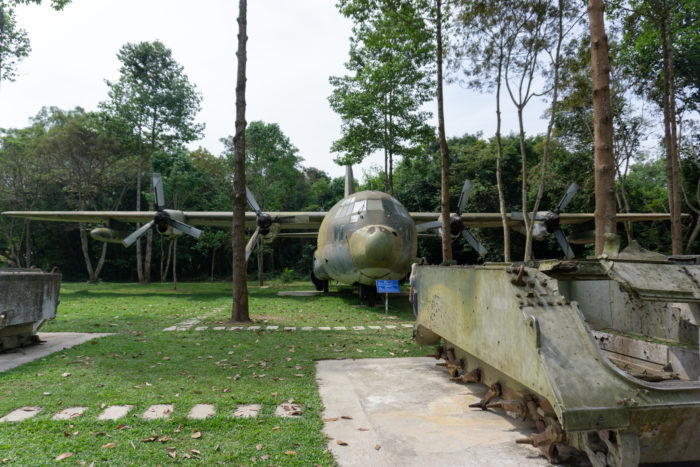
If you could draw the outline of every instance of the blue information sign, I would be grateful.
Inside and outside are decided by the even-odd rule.
[[[376,287],[378,293],[400,293],[399,284],[399,280],[376,280]]]

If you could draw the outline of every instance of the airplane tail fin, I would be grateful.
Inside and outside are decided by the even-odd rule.
[[[346,172],[345,185],[344,196],[346,197],[355,192],[355,188],[353,174],[351,165],[346,165]]]

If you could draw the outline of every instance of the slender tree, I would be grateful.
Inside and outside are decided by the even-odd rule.
[[[235,144],[232,231],[233,293],[232,314],[231,319],[235,322],[250,322],[249,311],[245,254],[245,209],[246,205],[245,152],[246,125],[245,116],[246,58],[247,26],[247,0],[239,0],[238,33],[238,44],[237,57],[238,61],[236,91],[236,114],[234,144]]]
[[[608,40],[605,32],[604,13],[604,5],[602,0],[589,0],[588,7],[589,22],[591,39],[591,69],[594,115],[595,196],[595,251],[597,255],[602,255],[606,233],[616,233],[615,163],[613,153],[613,123],[610,93],[610,69],[608,57]]]

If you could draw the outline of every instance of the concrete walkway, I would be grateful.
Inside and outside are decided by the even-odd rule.
[[[4,353],[0,353],[0,373],[21,365],[46,356],[51,354],[83,343],[90,340],[112,335],[109,333],[85,333],[63,332],[56,332],[52,333],[38,333],[39,338],[45,343],[18,348]]]
[[[480,400],[488,388],[481,384],[461,385],[450,381],[444,368],[435,366],[436,360],[429,358],[402,358],[394,359],[335,360],[317,362],[317,376],[324,407],[325,432],[329,438],[329,446],[340,466],[483,466],[487,465],[510,466],[550,466],[547,460],[539,455],[539,451],[530,446],[514,444],[516,439],[526,437],[535,430],[530,424],[512,419],[501,413],[468,408],[469,404]]]

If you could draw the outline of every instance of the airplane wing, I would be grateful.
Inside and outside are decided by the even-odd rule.
[[[1,214],[10,217],[17,217],[32,220],[55,222],[97,223],[106,223],[110,220],[122,222],[146,223],[152,220],[157,212],[149,211],[37,211],[8,211]],[[317,230],[326,214],[325,212],[269,212],[270,216],[279,224],[281,230]],[[212,212],[183,211],[186,223],[199,226],[230,227],[232,220],[232,211]],[[257,216],[255,212],[245,212],[246,227],[255,228]]]
[[[462,213],[461,217],[465,227],[486,228],[496,228],[502,226],[501,217],[500,213]],[[617,222],[653,221],[670,220],[670,214],[663,213],[617,213],[616,218]],[[579,224],[594,220],[594,213],[559,213],[560,224]],[[410,213],[410,215],[417,225],[424,223],[436,221],[439,217],[441,213],[417,212]],[[511,213],[507,213],[508,225],[512,227],[516,226],[522,223],[521,218],[516,218]],[[687,218],[687,213],[682,215]]]

